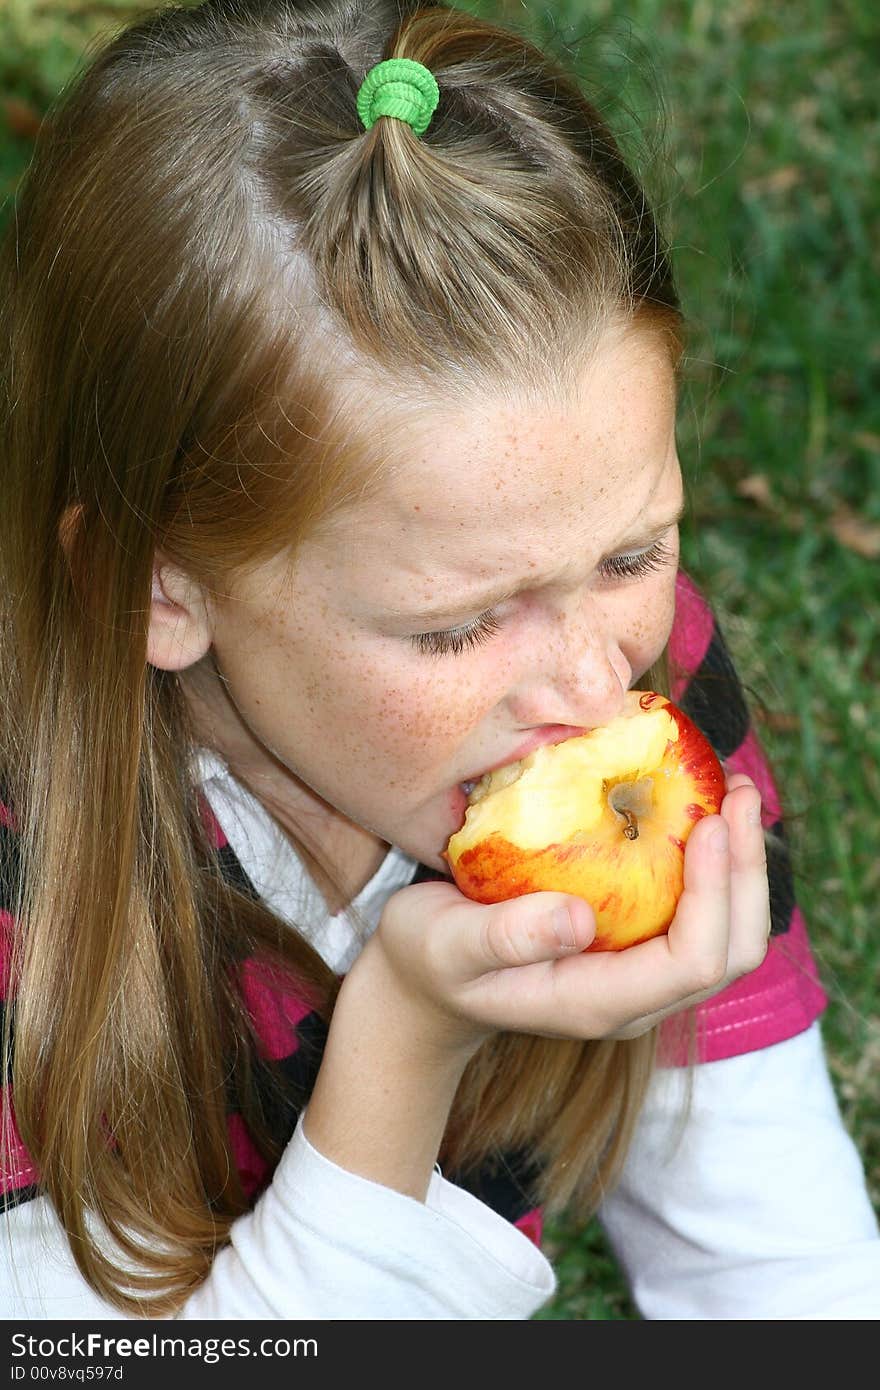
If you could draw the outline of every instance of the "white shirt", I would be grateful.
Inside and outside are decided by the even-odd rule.
[[[656,1319],[871,1319],[880,1317],[880,1235],[857,1152],[843,1125],[829,1077],[817,1024],[777,1046],[695,1068],[689,1117],[681,1129],[684,1071],[660,1071],[654,1076],[620,1185],[599,1213],[644,1317]],[[530,1239],[484,1204],[434,1172],[425,1204],[342,1169],[321,1155],[304,1137],[301,1119],[269,1186],[251,1211],[237,1220],[208,1277],[176,1316],[181,1319],[527,1319],[547,1301],[556,1287],[552,1267]],[[201,754],[196,768],[205,794],[245,872],[267,904],[287,922],[298,924],[333,970],[346,971],[360,949],[357,918],[374,930],[388,896],[411,880],[416,862],[394,848],[347,912],[331,916],[274,821],[213,754]],[[118,1319],[124,1316],[97,1296],[80,1276],[48,1200],[39,1198],[12,1208],[0,1224],[0,1316],[9,1319]]]

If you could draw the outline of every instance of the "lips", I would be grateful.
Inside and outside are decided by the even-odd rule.
[[[465,779],[459,784],[465,795],[469,795],[481,778],[505,766],[518,762],[527,756],[537,748],[547,744],[556,744],[588,732],[586,729],[574,726],[548,725],[533,730],[525,741],[508,755],[483,769],[469,778]]]

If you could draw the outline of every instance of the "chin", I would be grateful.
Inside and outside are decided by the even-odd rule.
[[[374,832],[405,853],[436,872],[439,877],[452,881],[452,873],[444,854],[449,838],[463,823],[468,800],[461,788],[457,786],[446,793],[405,813],[392,825],[373,825]]]

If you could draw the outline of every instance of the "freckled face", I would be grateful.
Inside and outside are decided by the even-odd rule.
[[[480,402],[461,415],[417,419],[409,459],[389,471],[376,494],[340,515],[301,547],[293,568],[268,564],[213,613],[215,656],[227,693],[253,737],[290,772],[291,817],[333,818],[336,831],[350,821],[442,870],[441,851],[464,815],[463,782],[510,758],[530,737],[556,725],[555,738],[603,723],[620,711],[623,695],[662,653],[672,625],[682,482],[675,444],[675,387],[667,352],[655,337],[633,329],[607,337],[585,371],[580,397],[566,410],[518,411],[509,404]]]

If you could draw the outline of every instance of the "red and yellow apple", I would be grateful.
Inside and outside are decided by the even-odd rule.
[[[726,790],[723,770],[710,742],[678,706],[657,692],[628,691],[623,712],[608,723],[560,743],[540,747],[521,760],[486,774],[470,792],[464,824],[449,840],[445,854],[458,888],[470,899],[490,903],[541,890],[560,891],[585,898],[596,913],[597,933],[590,950],[619,950],[667,931],[682,892],[685,844],[695,824],[706,815],[718,813]]]

